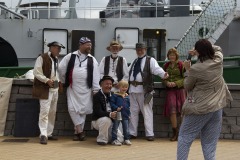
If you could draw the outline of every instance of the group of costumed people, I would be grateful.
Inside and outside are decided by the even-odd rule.
[[[98,130],[97,144],[104,145],[110,143],[114,145],[132,145],[130,139],[135,139],[138,135],[138,130],[139,112],[141,112],[144,120],[145,136],[148,141],[154,141],[153,112],[154,75],[161,77],[166,88],[166,100],[164,106],[164,115],[170,118],[173,132],[170,141],[178,141],[178,146],[177,155],[178,159],[186,159],[192,142],[200,134],[201,136],[202,146],[209,149],[203,149],[204,157],[210,159],[215,157],[217,140],[220,134],[221,128],[221,120],[222,110],[232,98],[222,76],[223,58],[220,47],[214,46],[206,39],[202,39],[196,42],[194,49],[189,51],[190,55],[199,57],[197,63],[191,66],[191,61],[187,60],[183,62],[179,60],[179,54],[175,48],[168,49],[167,57],[169,61],[161,68],[155,59],[147,55],[147,46],[143,43],[137,43],[135,47],[137,58],[128,66],[126,59],[118,54],[124,48],[118,41],[112,41],[106,49],[112,54],[103,58],[100,63],[91,55],[92,41],[87,37],[82,37],[79,41],[79,49],[67,55],[59,62],[58,58],[61,48],[66,48],[60,43],[55,41],[48,44],[49,51],[38,57],[34,67],[34,74],[33,97],[39,98],[40,104],[39,124],[40,132],[40,144],[47,144],[48,140],[57,140],[53,133],[55,118],[57,108],[58,92],[63,90],[63,84],[66,88],[68,110],[74,125],[74,140],[81,141],[86,140],[86,135],[84,129],[86,115],[92,114],[92,127]],[[122,131],[119,130],[119,125],[121,121]]]

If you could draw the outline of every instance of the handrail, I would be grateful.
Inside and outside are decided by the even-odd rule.
[[[9,12],[22,19],[26,19],[28,17],[23,16],[23,15],[15,12],[0,4],[0,8],[1,8]]]
[[[168,13],[172,10],[171,7],[184,7],[188,6],[189,8],[189,15],[191,16],[195,16],[196,14],[195,12],[196,10],[192,10],[197,6],[196,4],[184,5],[167,5],[169,4],[161,5],[137,5],[137,4],[133,6],[124,5],[114,6],[107,6],[103,7],[95,6],[84,6],[74,7],[70,7],[52,6],[31,6],[31,4],[28,6],[21,7],[17,6],[16,11],[17,9],[26,10],[45,10],[47,9],[48,11],[53,10],[61,10],[62,12],[62,14],[64,14],[64,10],[68,10],[75,9],[78,13],[83,12],[85,13],[86,11],[88,12],[90,16],[93,15],[92,12],[98,12],[102,11],[111,12],[109,11],[115,12],[119,12],[118,17],[113,17],[116,18],[122,18],[125,16],[120,16],[121,14],[123,15],[128,10],[133,10],[136,14],[137,15],[136,18],[140,17],[139,16],[139,10],[142,8],[149,8],[154,9],[155,13],[156,11],[156,16],[159,11],[161,12],[164,11],[165,17],[167,13]],[[81,18],[86,18],[89,16],[84,14],[84,17],[81,16]],[[198,11],[197,13],[198,15],[201,11],[202,10],[197,10]],[[63,18],[67,15],[62,15],[62,19]],[[89,17],[92,18],[97,18],[99,17]],[[15,8],[10,8],[13,9]]]

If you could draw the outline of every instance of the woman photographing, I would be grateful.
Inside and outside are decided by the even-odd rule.
[[[201,39],[195,43],[195,49],[189,52],[189,54],[199,57],[197,61],[192,67],[190,61],[184,61],[184,68],[186,69],[184,83],[184,87],[187,91],[187,98],[183,106],[182,111],[184,117],[181,126],[178,139],[177,158],[179,160],[186,160],[188,156],[189,150],[192,143],[200,133],[200,136],[203,154],[205,160],[216,160],[215,156],[218,139],[220,135],[222,123],[222,110],[232,99],[231,95],[225,82],[223,78],[223,55],[221,52],[221,48],[217,46],[213,46],[209,41],[205,39]]]

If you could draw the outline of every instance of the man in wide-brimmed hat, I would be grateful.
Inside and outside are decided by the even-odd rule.
[[[33,89],[33,93],[32,93],[34,98],[38,98],[40,103],[39,123],[40,133],[40,143],[43,144],[47,144],[47,140],[56,140],[56,138],[52,136],[53,131],[55,122],[56,111],[57,107],[58,96],[59,84],[59,77],[57,68],[58,66],[58,57],[61,50],[61,48],[65,48],[62,44],[56,41],[54,41],[46,45],[50,48],[48,52],[41,55],[37,58],[33,71],[34,78]]]
[[[81,37],[79,41],[79,49],[70,54],[66,55],[62,60],[59,65],[59,72],[67,88],[67,94],[68,110],[75,127],[75,131],[74,140],[78,140],[82,141],[85,140],[85,136],[84,127],[85,123],[86,115],[92,113],[92,94],[98,92],[99,88],[100,90],[99,81],[100,77],[97,60],[91,55],[91,51],[92,45],[91,40],[87,37]]]
[[[104,75],[108,75],[112,77],[114,80],[112,91],[117,91],[118,89],[117,85],[119,81],[124,80],[128,80],[128,68],[126,59],[123,57],[118,55],[119,53],[123,48],[121,44],[117,41],[113,40],[113,42],[112,40],[107,48],[106,49],[112,54],[109,56],[103,57],[103,58],[100,63],[99,67],[100,71],[100,76],[103,77]]]
[[[159,66],[157,62],[153,57],[147,56],[146,51],[147,47],[146,47],[145,43],[136,43],[136,53],[138,57],[138,58],[133,61],[130,66],[129,75],[129,79],[130,87],[129,85],[130,108],[131,116],[129,126],[129,131],[132,136],[130,137],[134,138],[136,137],[138,132],[137,129],[138,128],[139,112],[141,111],[144,119],[145,133],[146,139],[149,141],[153,141],[154,139],[153,122],[153,109],[152,111],[153,103],[152,94],[154,93],[153,86],[154,84],[153,79],[153,75],[155,75],[159,76],[164,79],[168,77],[168,74]]]

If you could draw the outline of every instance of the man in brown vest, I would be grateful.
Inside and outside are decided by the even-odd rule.
[[[103,57],[103,58],[100,63],[99,67],[100,71],[100,74],[101,78],[105,75],[111,76],[114,80],[114,85],[113,83],[112,91],[114,92],[118,91],[118,89],[117,85],[119,81],[124,80],[128,81],[128,67],[126,59],[123,57],[118,55],[119,53],[123,48],[121,44],[117,41],[113,40],[114,41],[111,41],[109,46],[106,49],[112,54],[109,56]]]
[[[53,131],[55,122],[56,111],[58,98],[59,82],[59,77],[57,69],[58,67],[58,57],[61,50],[61,48],[65,48],[63,45],[58,42],[54,41],[54,42],[48,44],[49,50],[48,52],[43,54],[37,58],[34,68],[33,72],[34,76],[33,91],[33,96],[34,98],[38,98],[40,103],[39,126],[41,134],[40,135],[40,143],[43,144],[47,144],[47,140],[57,140],[56,138],[52,136]]]

